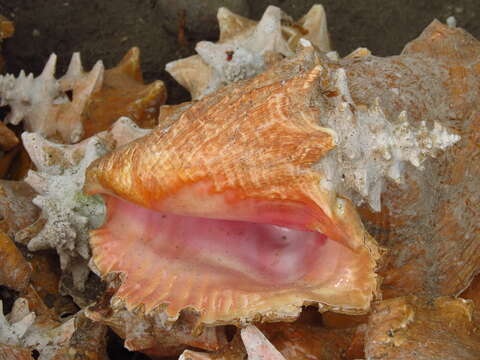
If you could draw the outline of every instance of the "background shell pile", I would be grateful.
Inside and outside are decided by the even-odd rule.
[[[480,176],[480,106],[478,94],[480,79],[480,42],[450,21],[448,26],[434,20],[417,39],[408,44],[398,57],[378,58],[362,47],[342,59],[331,47],[324,6],[317,4],[296,20],[276,6],[269,6],[257,22],[220,6],[217,16],[220,33],[216,41],[199,41],[195,46],[196,54],[167,63],[164,69],[191,94],[191,101],[166,105],[167,89],[160,79],[145,85],[140,67],[139,48],[132,48],[116,66],[107,70],[101,60],[86,72],[77,53],[73,54],[66,74],[56,79],[56,54],[52,54],[39,77],[25,73],[0,75],[0,105],[5,107],[4,121],[0,123],[0,334],[0,359],[84,359],[95,360],[120,359],[113,347],[142,352],[153,359],[313,359],[349,359],[480,358],[480,278],[480,241],[478,188]],[[140,145],[144,136],[163,138],[178,122],[196,121],[189,118],[215,106],[239,91],[303,75],[319,84],[310,108],[325,109],[318,116],[335,137],[335,148],[313,167],[324,176],[320,188],[353,201],[368,232],[379,242],[380,250],[366,240],[381,279],[371,296],[379,291],[367,313],[352,315],[335,313],[342,308],[325,306],[306,301],[298,318],[272,316],[278,323],[251,318],[224,324],[204,324],[194,309],[184,308],[173,321],[160,306],[147,315],[142,304],[127,306],[122,296],[117,296],[127,274],[100,270],[92,259],[90,231],[101,226],[107,215],[101,198],[84,194],[85,174],[92,163],[117,149],[128,152],[133,141]],[[13,34],[13,23],[0,16],[0,39]],[[178,47],[185,43],[185,13],[178,27]],[[403,73],[408,66],[416,71]]]

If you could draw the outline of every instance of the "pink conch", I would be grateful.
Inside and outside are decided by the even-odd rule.
[[[86,176],[86,192],[103,194],[108,208],[107,220],[103,227],[92,232],[91,241],[94,261],[101,273],[122,272],[126,276],[115,298],[124,301],[129,310],[142,305],[147,313],[163,305],[170,319],[176,318],[182,309],[191,308],[197,311],[204,323],[228,323],[257,318],[275,319],[296,317],[304,303],[319,302],[346,312],[366,311],[377,288],[375,265],[378,254],[375,243],[365,231],[351,203],[320,186],[322,177],[310,167],[335,146],[334,132],[317,124],[318,110],[312,105],[319,90],[321,68],[314,66],[317,59],[312,47],[301,55],[251,80],[223,90],[191,106],[167,132],[160,128],[151,134],[101,159],[90,167]]]
[[[112,300],[113,304],[123,304],[128,310],[141,309],[147,314],[163,309],[170,320],[175,320],[183,309],[193,309],[203,323],[214,324],[286,319],[296,317],[304,304],[316,304],[325,309],[350,313],[367,312],[379,285],[375,271],[379,253],[376,243],[365,230],[353,204],[367,203],[375,211],[381,210],[381,195],[387,181],[402,182],[405,167],[416,174],[437,155],[461,139],[442,117],[427,116],[414,127],[407,118],[417,121],[423,108],[410,85],[430,69],[428,81],[434,82],[443,74],[433,66],[442,67],[430,54],[377,58],[362,49],[341,60],[332,59],[317,52],[308,40],[299,40],[302,49],[295,57],[284,59],[256,77],[223,88],[188,107],[169,128],[159,127],[150,134],[94,162],[88,169],[85,190],[91,194],[103,194],[108,210],[106,223],[90,235],[93,259],[101,274],[121,273],[123,281]],[[365,77],[358,69],[378,63],[377,73]],[[398,86],[389,93],[375,90],[387,81]],[[392,77],[391,72],[398,72],[398,85]]]

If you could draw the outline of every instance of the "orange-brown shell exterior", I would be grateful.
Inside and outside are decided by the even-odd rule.
[[[431,359],[458,359],[472,360],[480,358],[480,336],[476,325],[472,320],[473,303],[468,300],[443,297],[432,299],[413,296],[407,296],[382,301],[376,304],[370,317],[366,334],[365,354],[367,359],[400,359],[404,360]]]

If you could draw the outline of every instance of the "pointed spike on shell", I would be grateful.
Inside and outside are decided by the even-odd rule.
[[[116,143],[117,147],[121,146],[144,136],[148,135],[152,130],[150,129],[143,129],[138,126],[130,118],[126,117],[120,117],[114,124],[108,133],[112,135]],[[98,135],[101,136],[101,134]]]
[[[49,57],[46,64],[39,77],[44,81],[50,81],[50,79],[54,79],[56,68],[57,57],[55,53],[52,53]]]
[[[385,177],[390,177],[398,183],[402,178],[400,162],[409,162],[420,170],[427,156],[434,157],[438,150],[442,150],[460,140],[460,136],[450,132],[446,128],[435,122],[432,131],[425,126],[416,128],[409,124],[406,111],[400,112],[397,122],[390,122],[383,111],[378,97],[373,99],[372,104],[369,108],[357,107],[351,96],[345,69],[341,68],[335,72],[337,90],[341,95],[337,101],[337,107],[333,115],[324,119],[324,125],[329,127],[337,134],[338,144],[337,149],[322,160],[320,166],[331,177],[329,181],[336,185],[337,191],[356,200],[359,205],[366,200],[374,211],[381,211],[380,197]],[[332,165],[336,161],[328,160],[330,156],[337,157],[336,163],[342,166]],[[355,108],[355,113],[349,108]]]
[[[259,22],[253,21],[237,15],[225,8],[220,8],[217,14],[220,26],[220,40],[215,43],[205,41],[197,43],[196,50],[200,57],[194,56],[189,58],[177,60],[166,65],[166,70],[183,86],[190,92],[193,100],[199,99],[230,83],[245,79],[260,73],[286,56],[292,56],[296,50],[298,42],[303,35],[315,43],[320,38],[325,38],[315,30],[317,25],[319,29],[327,25],[322,19],[322,8],[314,6],[305,21],[312,34],[316,33],[316,37],[310,38],[307,30],[293,20],[279,8],[274,6],[268,6]]]
[[[254,21],[234,13],[225,7],[220,7],[217,12],[217,18],[219,25],[220,34],[219,38],[219,42],[223,42],[238,35],[239,34],[255,26],[256,22]]]
[[[70,61],[67,71],[65,75],[59,79],[60,85],[63,91],[71,90],[74,86],[75,82],[82,76],[84,75],[84,70],[82,65],[80,53],[78,52],[74,52]]]
[[[165,70],[179,83],[189,91],[193,100],[201,99],[201,97],[210,93],[218,87],[213,67],[209,66],[199,55],[194,55],[189,57],[166,63]]]
[[[289,48],[287,43],[283,38],[281,32],[281,20],[284,12],[279,8],[273,5],[269,5],[262,16],[254,31],[253,35],[254,41],[252,41],[252,51],[257,52],[264,53],[268,51],[277,52],[285,56],[289,56],[293,55],[293,51]]]
[[[303,36],[308,40],[309,40],[318,48],[322,51],[327,52],[331,51],[330,41],[329,36],[327,24],[327,20],[326,13],[324,7],[320,4],[314,4],[311,8],[306,15],[299,20],[298,23],[300,25],[309,32]]]
[[[102,61],[97,61],[93,68],[89,73],[85,74],[80,78],[76,79],[75,89],[72,102],[68,104],[58,116],[57,125],[57,130],[61,135],[64,141],[71,144],[79,142],[84,136],[85,131],[82,121],[82,115],[88,105],[93,93],[99,90],[103,84],[105,69]]]
[[[370,56],[371,55],[371,51],[367,48],[363,47],[360,47],[358,48],[346,56],[346,58],[357,58],[361,57]]]
[[[140,65],[140,49],[137,47],[132,47],[125,55],[117,65],[116,67],[110,70],[121,72],[131,77],[137,81],[143,81],[143,77]]]

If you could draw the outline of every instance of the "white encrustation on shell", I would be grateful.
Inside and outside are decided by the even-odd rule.
[[[449,132],[446,128],[437,122],[433,122],[431,129],[424,121],[417,127],[410,125],[407,118],[407,110],[402,111],[396,121],[390,121],[385,115],[377,98],[371,107],[357,106],[352,99],[349,91],[345,69],[339,68],[334,75],[336,79],[336,88],[340,94],[335,109],[321,121],[323,125],[335,131],[337,146],[320,161],[315,167],[326,176],[322,186],[334,189],[342,195],[351,198],[359,205],[366,201],[374,211],[380,211],[381,205],[380,199],[386,177],[398,183],[403,181],[403,167],[406,162],[422,170],[422,163],[429,156],[434,158],[438,151],[443,150],[459,141],[461,136]]]
[[[43,133],[48,133],[51,131],[47,125],[52,103],[64,103],[68,101],[68,97],[61,91],[60,86],[54,76],[57,57],[53,53],[49,58],[42,72],[38,77],[34,78],[33,74],[26,75],[23,69],[17,78],[14,75],[8,74],[0,76],[0,88],[1,106],[11,105],[11,112],[5,117],[5,122],[16,125],[25,119],[25,127],[30,131],[37,131]]]
[[[264,71],[270,64],[281,58],[294,55],[298,41],[303,37],[311,42],[322,51],[328,52],[330,48],[325,12],[322,5],[317,4],[299,21],[295,22],[279,8],[274,6],[269,6],[258,23],[235,14],[225,8],[220,8],[217,15],[220,29],[220,38],[219,42],[201,41],[196,46],[197,55],[171,62],[166,65],[166,69],[178,82],[189,90],[194,100],[199,99],[208,94],[212,93],[227,84],[252,77]]]
[[[88,264],[91,255],[88,242],[90,230],[101,225],[104,217],[104,205],[99,197],[85,195],[82,190],[84,184],[85,172],[90,163],[117,147],[147,134],[150,130],[140,129],[130,118],[122,117],[113,126],[110,130],[98,134],[77,144],[71,145],[56,144],[47,140],[39,134],[25,132],[22,136],[24,145],[36,167],[36,171],[30,170],[25,180],[39,195],[35,197],[33,201],[41,210],[41,216],[46,222],[42,230],[28,242],[28,248],[33,251],[51,248],[55,249],[59,253],[61,268],[72,273],[75,288],[82,289],[90,271]]]

